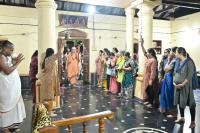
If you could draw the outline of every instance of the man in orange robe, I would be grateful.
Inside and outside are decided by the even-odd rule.
[[[78,67],[79,61],[79,56],[77,52],[76,53],[76,49],[77,48],[73,47],[72,46],[71,53],[70,52],[67,56],[67,60],[66,63],[67,61],[66,69],[68,78],[68,82],[69,81],[71,85],[76,85],[77,83],[77,78],[79,71],[79,65]]]

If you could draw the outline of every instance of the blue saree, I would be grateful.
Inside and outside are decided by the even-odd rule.
[[[174,94],[173,79],[173,74],[171,72],[167,72],[165,75],[164,79],[162,83],[161,89],[160,100],[160,109],[163,110],[167,110],[172,109],[176,106],[173,105],[174,99]]]
[[[173,69],[170,71],[165,73],[164,80],[162,81],[160,98],[160,109],[163,110],[167,110],[174,109],[175,107],[173,103],[174,103],[174,93],[173,78],[173,70],[175,66],[176,61],[175,60],[171,62],[170,67]]]

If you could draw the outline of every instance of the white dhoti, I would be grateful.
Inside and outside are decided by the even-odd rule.
[[[3,128],[15,126],[15,124],[19,124],[20,123],[24,120],[26,116],[24,104],[21,94],[21,83],[19,75],[16,69],[13,72],[8,75],[7,75],[2,72],[0,72],[0,128]]]

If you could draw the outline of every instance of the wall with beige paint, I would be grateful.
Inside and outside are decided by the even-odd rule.
[[[4,6],[0,5],[0,35],[4,35],[8,37],[10,41],[12,41],[15,45],[15,52],[24,54],[26,58],[23,62],[19,67],[20,74],[28,74],[29,66],[30,59],[32,54],[37,48],[37,10],[34,8],[15,7],[11,6]],[[97,56],[99,49],[116,47],[122,50],[125,50],[126,46],[125,40],[126,36],[125,32],[126,22],[126,17],[117,16],[103,15],[97,14],[94,16],[95,30],[95,41],[96,51],[90,51],[91,58],[90,59],[90,72],[95,72],[95,68],[94,61]],[[162,20],[153,20],[153,40],[162,40],[163,50],[169,47],[171,40],[171,22]],[[83,15],[88,16],[88,20],[89,20],[87,29],[79,29],[87,33],[91,43],[93,42],[92,25],[93,20],[91,15],[86,13],[70,12],[61,11],[57,11],[57,17],[59,13],[60,14]],[[134,38],[137,39],[138,35],[137,36],[138,21],[135,17],[134,28]],[[66,30],[66,27],[59,27],[58,17],[56,18],[57,28],[57,32],[64,30]]]
[[[196,13],[194,14],[178,18],[171,22],[172,35],[171,44],[173,46],[180,46],[185,47],[188,52],[193,59],[196,64],[198,70],[199,68],[200,70],[200,64],[199,60],[200,54],[200,17],[200,13]]]

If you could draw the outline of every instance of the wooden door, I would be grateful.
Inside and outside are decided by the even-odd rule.
[[[90,52],[88,51],[90,51],[89,47],[90,49],[89,44],[89,39],[85,39],[84,41],[83,39],[84,44],[83,55],[83,83],[89,83],[90,68],[89,65],[90,67],[89,61],[90,63]]]

